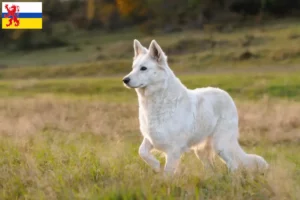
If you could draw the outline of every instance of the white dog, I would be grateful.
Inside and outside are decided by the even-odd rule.
[[[144,137],[139,149],[139,154],[145,162],[149,165],[157,172],[161,171],[159,161],[151,154],[151,150],[154,148],[165,153],[166,157],[166,163],[164,169],[165,174],[172,174],[176,171],[181,155],[190,150],[194,150],[198,158],[202,160],[203,145],[209,152],[210,157],[206,157],[206,162],[212,163],[213,149],[225,162],[231,172],[241,167],[253,169],[257,167],[265,169],[269,167],[267,163],[261,156],[245,153],[238,142],[238,114],[235,104],[229,94],[221,89],[209,87],[192,90],[187,89],[175,75],[168,65],[166,56],[161,48],[155,40],[152,41],[148,49],[142,46],[138,40],[134,40],[134,51],[135,53],[132,70],[123,80],[126,87],[135,88],[138,96],[139,108],[139,119],[141,132]]]

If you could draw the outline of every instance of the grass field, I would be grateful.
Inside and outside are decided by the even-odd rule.
[[[101,32],[80,33],[74,32],[74,34],[68,37],[71,45],[67,47],[34,51],[18,52],[13,52],[0,50],[0,68],[5,68],[0,71],[0,78],[4,79],[21,78],[44,78],[96,76],[107,76],[124,74],[131,65],[133,54],[133,39],[139,39],[144,46],[148,47],[152,39],[156,39],[163,49],[169,56],[169,62],[174,70],[178,73],[191,73],[208,72],[213,73],[223,71],[263,71],[277,70],[281,71],[286,70],[299,70],[300,54],[300,23],[298,19],[293,20],[279,21],[270,22],[258,26],[257,24],[240,28],[230,26],[221,31],[217,31],[215,26],[205,28],[205,30],[197,31],[189,31],[167,34],[158,33],[153,36],[144,36],[137,32],[126,30],[108,34]]]
[[[129,102],[136,101],[136,94],[125,89],[122,83],[122,77],[115,77],[111,78],[83,78],[61,79],[37,79],[15,80],[4,80],[0,81],[0,97],[27,96],[52,95],[62,97],[92,99],[99,99],[108,101]],[[254,100],[260,99],[266,96],[273,98],[296,100],[300,100],[300,72],[294,72],[292,73],[265,73],[231,74],[211,75],[183,75],[179,76],[184,84],[186,84],[189,88],[206,87],[204,86],[220,87],[228,91],[234,97],[245,100],[249,99]]]
[[[77,35],[76,44],[79,50],[65,48],[26,53],[9,54],[5,52],[0,52],[0,65],[4,66],[0,73],[0,199],[48,199],[188,199],[235,200],[260,199],[295,200],[300,198],[300,76],[299,68],[300,53],[299,47],[300,35],[299,22],[294,22],[273,24],[259,28],[250,28],[229,32],[213,32],[212,37],[207,33],[190,31],[168,35],[157,34],[156,39],[168,53],[170,65],[189,88],[212,86],[223,88],[229,92],[237,103],[240,120],[240,143],[247,152],[261,155],[270,163],[270,170],[265,174],[228,173],[224,164],[218,160],[215,170],[204,170],[202,164],[191,152],[183,155],[179,173],[171,180],[166,180],[151,170],[138,155],[138,148],[142,139],[139,131],[137,98],[134,91],[124,88],[121,81],[122,77],[130,71],[133,53],[132,46],[132,39],[141,37],[141,41],[148,46],[151,38],[132,33],[124,32],[120,42],[120,34],[102,35],[95,32],[87,37]],[[164,157],[158,152],[154,152],[163,163]],[[246,51],[252,52],[249,58],[243,56]],[[215,47],[210,47],[213,42]]]
[[[134,91],[123,88],[120,79],[115,78],[102,80],[96,79],[46,80],[33,81],[19,80],[1,81],[1,96],[6,98],[0,99],[0,133],[0,199],[188,199],[276,199],[299,199],[300,184],[300,157],[298,153],[300,149],[300,115],[300,104],[298,100],[299,94],[291,95],[287,93],[273,93],[272,88],[276,85],[282,88],[278,91],[285,91],[292,85],[300,84],[297,74],[290,75],[288,81],[282,81],[286,75],[273,75],[258,76],[265,87],[260,87],[250,82],[258,78],[245,76],[244,82],[237,75],[215,77],[211,76],[182,76],[188,86],[204,85],[213,82],[219,86],[228,89],[236,98],[240,116],[240,141],[243,147],[249,152],[263,155],[272,167],[266,175],[228,174],[225,165],[219,162],[216,171],[205,171],[200,161],[191,153],[184,156],[178,176],[172,181],[164,181],[159,174],[155,174],[139,157],[137,152],[141,139],[137,117],[137,103]],[[165,160],[160,156],[161,162]],[[235,84],[230,81],[234,80]]]

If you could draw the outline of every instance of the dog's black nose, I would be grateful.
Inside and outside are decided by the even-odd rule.
[[[126,78],[124,78],[123,81],[126,85],[127,84],[130,82],[130,78],[128,77]]]

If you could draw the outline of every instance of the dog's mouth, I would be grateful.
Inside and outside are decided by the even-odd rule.
[[[127,84],[124,83],[124,86],[130,89],[134,89],[146,87],[143,85],[145,84],[141,84],[137,86],[134,86]]]

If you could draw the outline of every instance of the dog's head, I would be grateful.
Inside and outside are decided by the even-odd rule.
[[[165,80],[165,76],[166,68],[168,67],[167,62],[167,58],[161,48],[155,40],[152,41],[148,49],[142,46],[138,40],[134,40],[133,46],[134,48],[134,56],[132,68],[131,72],[123,78],[123,82],[126,87],[131,88],[145,88],[151,85],[155,85],[160,83]]]

